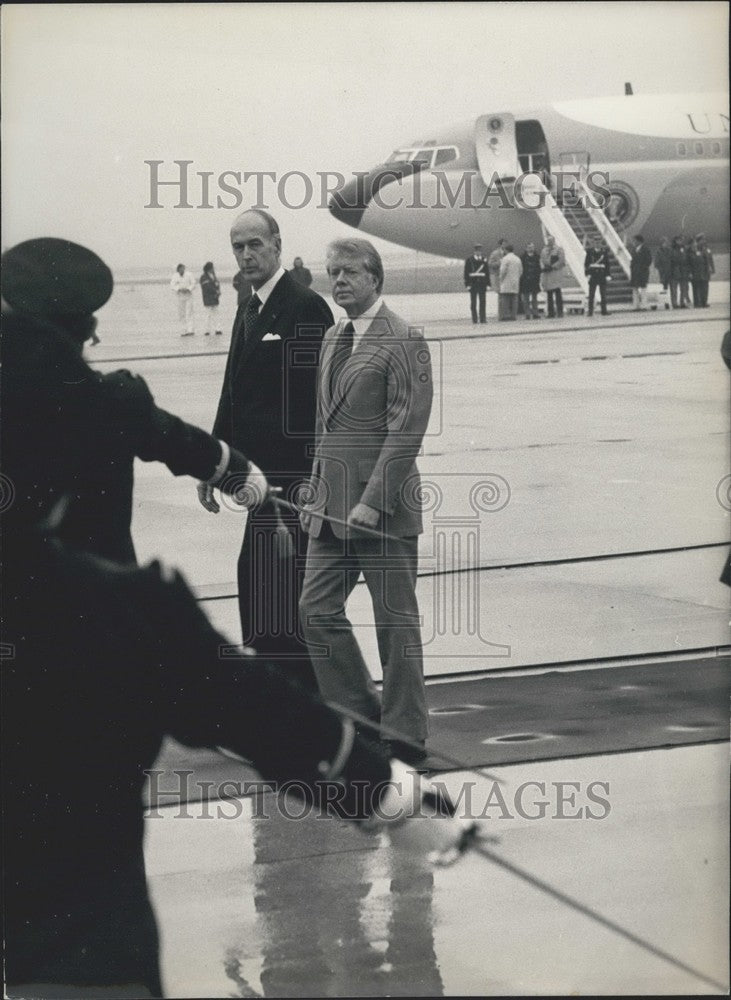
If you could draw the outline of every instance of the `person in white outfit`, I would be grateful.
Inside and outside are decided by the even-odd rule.
[[[517,308],[523,265],[521,260],[515,253],[512,245],[508,244],[505,247],[505,253],[500,262],[500,286],[499,298],[500,306],[499,311],[500,319],[507,320],[515,320],[517,316]]]
[[[177,265],[176,271],[171,280],[170,285],[172,289],[176,294],[178,305],[178,319],[182,326],[181,336],[187,336],[194,335],[193,302],[193,292],[198,283],[193,275],[187,271],[183,263]]]

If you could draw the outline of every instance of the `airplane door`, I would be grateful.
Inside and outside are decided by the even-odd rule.
[[[475,125],[475,146],[478,163],[483,180],[488,185],[495,176],[502,180],[514,180],[520,173],[517,148],[515,119],[513,115],[501,112],[479,116]]]

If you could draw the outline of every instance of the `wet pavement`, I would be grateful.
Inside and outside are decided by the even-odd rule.
[[[148,878],[162,933],[162,966],[166,993],[173,996],[440,996],[506,994],[722,993],[644,950],[472,852],[450,868],[434,868],[392,849],[381,835],[369,835],[333,820],[312,816],[296,819],[300,804],[278,805],[274,793],[264,797],[186,806],[190,818],[180,817],[178,806],[162,810],[146,824]],[[474,815],[498,855],[575,898],[710,978],[727,982],[728,899],[727,746],[713,745],[524,764],[492,769],[505,783],[499,786],[468,772],[440,776],[455,800]],[[196,810],[207,810],[208,818],[192,818]]]

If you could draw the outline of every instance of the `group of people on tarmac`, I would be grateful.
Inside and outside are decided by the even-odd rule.
[[[709,281],[715,272],[713,256],[703,232],[692,237],[677,235],[671,239],[664,236],[656,253],[654,263],[664,290],[670,292],[671,308],[708,308]],[[692,304],[690,297],[692,291]]]
[[[541,287],[547,293],[547,314],[549,318],[563,316],[563,305],[561,287],[561,274],[566,264],[564,250],[557,245],[553,236],[548,236],[544,247],[539,252],[533,242],[528,243],[523,254],[518,256],[513,245],[502,237],[495,248],[486,259],[481,242],[475,244],[472,254],[466,259],[464,267],[464,283],[470,294],[472,323],[486,323],[486,291],[489,287],[498,294],[498,320],[503,321],[516,320],[519,311],[524,312],[526,319],[540,318],[537,299]]]
[[[541,289],[546,292],[547,318],[563,317],[562,276],[566,263],[564,251],[550,234],[539,252],[533,242],[528,243],[520,257],[503,237],[488,257],[484,256],[482,244],[477,243],[464,265],[464,282],[470,293],[471,317],[474,324],[486,322],[486,291],[489,287],[498,294],[498,320],[515,320],[521,311],[527,319],[539,319],[538,294]],[[692,237],[663,238],[654,258],[654,264],[664,291],[670,291],[670,300],[666,308],[708,307],[709,280],[715,271],[713,256],[703,234]],[[601,314],[607,315],[607,285],[611,280],[611,253],[599,233],[585,241],[584,273],[588,279],[588,315],[592,316],[598,291]],[[647,308],[647,291],[653,259],[650,249],[642,235],[638,234],[629,242],[630,268],[633,308],[640,312]]]
[[[178,320],[181,325],[181,337],[193,336],[195,332],[193,294],[197,286],[200,285],[205,318],[204,336],[222,335],[219,311],[221,288],[220,282],[216,275],[213,262],[209,261],[203,265],[203,272],[197,281],[184,263],[178,264],[169,285],[175,294],[178,308]],[[301,257],[295,257],[291,273],[296,281],[305,287],[310,287],[313,279],[311,271],[305,267]],[[232,281],[233,286],[237,293],[238,304],[248,299],[252,291],[250,283],[246,281],[241,272],[237,271]],[[100,341],[95,335],[92,346]]]

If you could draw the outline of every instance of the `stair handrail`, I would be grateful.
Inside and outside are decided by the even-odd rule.
[[[585,173],[582,171],[579,177],[579,185],[583,194],[583,205],[607,246],[617,260],[627,278],[631,278],[631,256],[619,234],[610,221],[603,210],[596,202],[594,194],[587,185]]]
[[[584,295],[588,295],[588,279],[584,273],[585,249],[567,220],[552,194],[538,174],[527,174],[522,178],[523,208],[536,211],[543,228],[556,239],[557,244],[564,250],[566,264]]]

